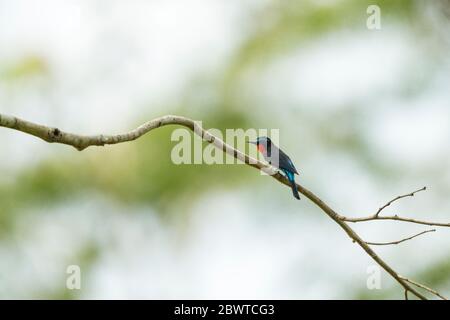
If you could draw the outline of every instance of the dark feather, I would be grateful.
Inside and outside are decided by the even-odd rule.
[[[292,161],[282,150],[277,147],[273,143],[269,142],[267,148],[269,150],[267,153],[263,154],[266,160],[267,161],[274,166],[280,169],[282,169],[287,170],[296,174],[298,174],[298,173]],[[278,153],[278,158],[277,156]]]

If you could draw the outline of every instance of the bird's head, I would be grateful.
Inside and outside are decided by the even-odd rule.
[[[268,137],[262,136],[264,137],[259,137],[255,140],[257,141],[250,141],[247,143],[258,145],[263,144],[268,145],[266,144],[271,144],[271,141],[269,137]]]
[[[257,141],[250,141],[247,143],[254,144],[255,144],[260,152],[264,153],[267,150],[271,148],[271,145],[272,143],[269,137],[259,137],[255,140]]]

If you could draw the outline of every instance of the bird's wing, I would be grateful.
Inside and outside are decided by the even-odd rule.
[[[298,173],[291,159],[280,149],[279,152],[279,168],[288,170],[296,174],[298,174]]]

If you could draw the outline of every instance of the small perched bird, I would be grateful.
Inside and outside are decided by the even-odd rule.
[[[257,146],[258,150],[264,157],[267,162],[279,169],[284,173],[286,177],[289,181],[291,185],[293,194],[296,199],[300,200],[300,197],[297,188],[295,180],[295,174],[299,174],[298,173],[291,159],[280,149],[267,137],[258,137],[256,142],[248,142]]]

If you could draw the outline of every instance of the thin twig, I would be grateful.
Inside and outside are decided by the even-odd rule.
[[[403,217],[397,215],[389,216],[381,216],[375,217],[373,214],[372,216],[353,218],[344,216],[340,216],[340,218],[344,221],[353,223],[364,222],[379,220],[390,220],[406,222],[417,224],[430,226],[445,227],[450,227],[450,223],[437,222],[421,220]]]
[[[442,227],[450,227],[450,223],[439,222],[435,222],[402,217],[398,215],[380,216],[381,211],[392,204],[394,202],[400,199],[407,197],[412,197],[417,193],[426,190],[426,186],[422,188],[417,190],[410,193],[404,195],[398,196],[387,203],[378,209],[378,211],[374,214],[369,216],[352,218],[353,217],[340,216],[341,220],[354,223],[371,221],[378,220],[392,220],[405,222],[424,225]]]
[[[410,240],[426,233],[433,232],[437,231],[434,229],[429,229],[431,230],[426,230],[422,232],[418,233],[414,235],[397,241],[387,242],[365,242],[369,245],[376,245],[380,246],[389,245],[396,245],[406,241]]]
[[[414,285],[427,291],[435,295],[441,299],[443,300],[447,300],[447,298],[443,296],[436,291],[424,285],[410,279],[406,278],[402,276],[400,276],[403,280]]]
[[[426,189],[426,187],[424,187],[422,188],[407,194],[398,196],[395,198],[391,200],[381,207],[378,210],[374,215],[376,217],[378,217],[382,210],[389,206],[396,201],[403,198],[408,197],[413,197],[416,193],[427,190]]]
[[[408,290],[405,289],[404,292],[405,300],[409,300],[408,297]]]

